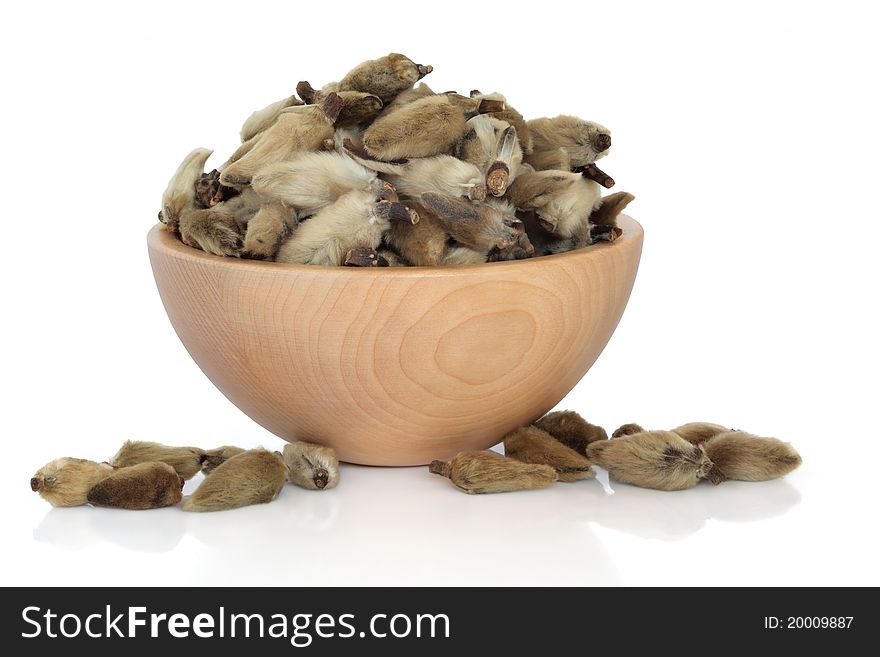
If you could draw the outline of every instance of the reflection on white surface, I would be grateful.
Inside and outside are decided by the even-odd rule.
[[[672,540],[682,539],[702,529],[709,519],[739,522],[757,521],[783,514],[800,502],[800,493],[784,479],[759,483],[730,481],[716,487],[704,483],[685,491],[660,492],[612,482],[613,494],[606,497],[587,512],[590,520],[608,528],[626,532],[645,538]]]
[[[173,574],[187,584],[276,584],[280,585],[383,584],[445,584],[604,585],[621,583],[617,565],[591,524],[648,539],[678,540],[701,530],[709,519],[737,522],[760,520],[785,513],[799,502],[799,492],[785,481],[750,484],[734,482],[673,493],[646,490],[611,482],[612,495],[597,481],[560,484],[545,490],[475,497],[462,494],[441,478],[427,475],[423,468],[389,469],[345,466],[339,488],[322,492],[286,487],[277,502],[222,513],[188,514],[174,508],[140,513],[86,507],[50,510],[32,533],[37,542],[52,545],[60,562],[64,552],[82,554],[96,549],[123,556],[133,552],[141,558],[181,559],[199,565]],[[153,583],[162,584],[162,569],[154,569]],[[186,485],[189,493],[198,481]]]
[[[114,509],[101,509],[86,507],[77,507],[72,509],[56,508],[49,511],[34,531],[34,539],[56,544],[73,549],[81,549],[101,541],[105,541],[135,552],[168,552],[178,544],[186,531],[186,517],[177,509],[154,510],[136,512]]]
[[[188,516],[188,532],[208,549],[222,547],[223,552],[251,556],[256,542],[263,560],[250,560],[251,575],[280,578],[279,583],[311,585],[332,582],[427,584],[433,583],[482,584],[507,580],[529,584],[556,582],[559,553],[592,567],[572,569],[572,584],[608,584],[616,582],[615,568],[589,528],[570,515],[561,501],[569,491],[555,489],[499,496],[466,496],[450,488],[448,482],[427,474],[424,469],[382,469],[347,466],[339,490],[318,492],[287,488],[278,503],[225,513]],[[284,570],[277,572],[275,555],[283,555]]]

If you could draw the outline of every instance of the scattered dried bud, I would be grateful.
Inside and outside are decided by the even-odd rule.
[[[447,462],[433,460],[428,471],[449,478],[455,486],[470,494],[496,493],[549,487],[558,479],[555,469],[547,465],[523,463],[490,451],[463,451]]]
[[[582,455],[587,456],[587,447],[590,443],[601,440],[607,440],[608,436],[602,427],[590,423],[574,411],[557,411],[546,415],[534,423],[536,427],[548,433],[561,443]]]
[[[135,510],[142,510],[160,508],[177,504],[182,498],[183,479],[176,473],[174,468],[165,463],[153,462],[118,469],[90,489],[88,493],[88,502],[98,506]]]
[[[335,487],[339,481],[339,462],[332,448],[301,441],[296,441],[285,446],[283,452],[283,459],[289,470],[288,480],[292,483],[303,488],[315,490],[322,490]]]
[[[728,479],[747,481],[764,481],[784,476],[799,467],[802,462],[801,456],[790,444],[774,438],[760,437],[741,431],[731,431],[714,435],[704,443],[705,450],[719,471]]]
[[[30,481],[31,490],[39,493],[41,497],[55,507],[66,507],[83,505],[88,502],[87,496],[90,489],[113,472],[113,467],[106,463],[98,463],[90,460],[65,457],[50,462],[38,470]]]
[[[612,440],[592,442],[589,446],[586,454],[593,462],[607,470],[612,478],[618,481],[642,487],[669,491],[686,489],[694,486],[702,479],[720,481],[713,464],[701,446],[689,443],[675,433],[664,431],[649,431],[621,437]]]
[[[195,447],[173,447],[153,442],[141,441],[126,441],[117,453],[109,461],[110,465],[119,468],[128,467],[143,463],[160,462],[170,465],[182,479],[189,480],[201,470],[205,454],[203,450]]]
[[[592,469],[592,463],[583,455],[564,445],[547,432],[534,426],[528,426],[515,430],[504,438],[505,455],[525,463],[549,465],[557,471],[559,481],[571,482],[595,477],[595,473]]]
[[[257,504],[270,502],[278,496],[287,478],[288,470],[280,455],[263,449],[253,449],[234,456],[217,467],[184,503],[183,510],[193,512],[206,512],[226,510]]]

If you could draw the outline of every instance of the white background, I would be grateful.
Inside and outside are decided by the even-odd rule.
[[[878,18],[871,3],[739,2],[720,10],[714,3],[418,3],[397,3],[37,3],[6,6],[0,32],[3,67],[3,239],[2,275],[3,535],[2,584],[486,584],[879,585],[876,459],[878,452],[878,157]],[[701,418],[791,441],[802,452],[804,466],[784,480],[666,493],[613,484],[614,495],[594,480],[512,495],[466,497],[424,468],[390,469],[345,466],[338,489],[316,493],[288,487],[274,504],[220,514],[188,515],[176,508],[140,513],[88,508],[52,509],[28,488],[28,478],[44,462],[63,455],[105,459],[127,438],[209,446],[227,443],[278,448],[283,444],[231,406],[192,362],[170,326],[153,283],[144,240],[166,182],[185,153],[198,146],[215,148],[214,167],[236,146],[239,126],[252,110],[291,93],[301,78],[320,86],[359,62],[394,50],[436,68],[426,81],[436,90],[501,90],[526,117],[572,113],[609,125],[615,141],[602,167],[637,198],[628,211],[646,227],[645,253],[629,306],[605,353],[559,408],[571,408],[610,429],[630,420],[658,429]]]

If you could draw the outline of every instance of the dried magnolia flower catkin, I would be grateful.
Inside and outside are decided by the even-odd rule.
[[[240,258],[245,228],[249,222],[259,211],[266,201],[249,187],[245,187],[233,195],[223,194],[225,199],[208,208],[193,208],[183,211],[180,216],[179,229],[181,241],[186,245],[195,247],[212,254]]]
[[[350,191],[366,191],[384,189],[377,181],[375,172],[368,170],[343,153],[308,152],[299,154],[282,162],[278,162],[261,169],[252,182],[253,189],[264,197],[273,199],[300,210],[306,217],[331,204]]]
[[[523,223],[514,217],[507,215],[496,207],[486,204],[472,203],[462,198],[433,193],[424,193],[420,195],[421,204],[429,209],[439,221],[449,235],[462,245],[484,255],[482,262],[490,250],[494,248],[502,249],[521,244],[530,246],[527,240]]]
[[[315,490],[321,490],[335,487],[339,481],[339,462],[332,448],[301,441],[297,441],[286,445],[283,450],[283,459],[289,470],[288,480],[292,483],[303,488]]]
[[[52,461],[40,468],[30,480],[31,490],[37,493],[54,507],[68,507],[86,504],[89,490],[96,484],[113,472],[113,467],[106,463],[99,463],[90,460],[67,457],[63,457]]]
[[[549,465],[557,471],[559,481],[572,482],[595,477],[595,473],[592,469],[592,463],[583,455],[557,441],[554,437],[545,431],[534,426],[526,426],[513,431],[504,438],[505,455],[525,463]]]
[[[339,90],[339,84],[331,83],[320,90],[315,90],[308,81],[300,81],[297,86],[297,92],[307,104],[320,104],[329,93],[336,93],[339,97],[342,105],[335,124],[335,128],[350,128],[372,121],[384,107],[384,103],[378,96],[364,92]]]
[[[246,451],[245,449],[234,446],[224,446],[209,450],[204,451],[204,459],[201,466],[201,470],[203,474],[208,475],[223,463],[233,457]]]
[[[601,440],[607,440],[608,436],[602,427],[590,423],[574,411],[556,411],[546,415],[534,423],[536,427],[548,433],[559,442],[582,455],[587,456],[587,447],[590,443]]]
[[[605,156],[611,145],[610,131],[602,125],[572,116],[561,115],[554,118],[539,118],[526,122],[532,138],[532,154],[526,161],[538,170],[549,169],[557,169],[568,170],[590,164]]]
[[[592,442],[589,446],[586,454],[594,463],[606,469],[613,479],[633,485],[661,490],[680,490],[693,487],[703,478],[719,484],[723,479],[701,446],[689,443],[676,434],[668,431],[649,431],[621,437],[612,440]]]
[[[342,107],[342,100],[334,93],[329,93],[319,105],[286,108],[277,118],[272,125],[243,144],[233,156],[239,158],[224,166],[220,178],[222,184],[233,187],[247,186],[257,172],[267,165],[287,159],[295,153],[320,149],[325,139],[333,139],[333,126]]]
[[[362,92],[346,91],[340,91],[338,94],[342,102],[342,106],[335,125],[337,129],[355,127],[372,121],[382,110],[384,105],[381,99],[374,95]]]
[[[542,228],[547,232],[561,238],[571,238],[588,223],[590,215],[602,205],[601,192],[597,183],[586,179],[578,173],[560,170],[546,170],[524,173],[518,176],[508,189],[508,196],[518,209],[524,211],[534,211]]]
[[[174,505],[181,501],[184,481],[170,465],[160,462],[150,462],[117,469],[90,489],[87,498],[89,503],[98,506],[135,510],[155,509]]]
[[[432,192],[454,196],[465,196],[472,200],[482,201],[486,199],[486,189],[481,171],[474,165],[463,161],[449,155],[439,155],[432,157],[409,160],[404,163],[387,163],[365,158],[356,150],[348,149],[347,153],[365,167],[383,173],[388,181],[401,196],[416,197],[425,192]]]
[[[271,259],[276,254],[281,242],[298,225],[296,210],[287,206],[281,202],[270,201],[263,204],[254,216],[248,221],[245,235],[242,246],[244,255],[253,259]]]
[[[467,122],[467,130],[456,147],[456,157],[478,167],[486,179],[486,187],[493,196],[502,196],[510,183],[518,174],[522,164],[523,153],[518,141],[517,130],[506,122],[487,115],[478,115]]]
[[[196,192],[196,184],[204,171],[204,166],[213,151],[208,149],[198,148],[189,153],[179,166],[174,175],[169,182],[162,196],[162,209],[159,214],[159,220],[173,230],[177,230],[182,213],[194,207]]]
[[[731,430],[721,425],[703,422],[695,422],[682,425],[670,430],[689,442],[696,444],[702,444],[714,436],[731,431]]]
[[[764,481],[784,476],[799,467],[802,461],[801,456],[790,444],[774,438],[760,437],[741,431],[730,431],[715,435],[704,443],[705,451],[716,467],[727,479],[746,481]]]
[[[419,215],[420,221],[415,224],[404,222],[394,222],[385,236],[388,245],[394,248],[407,262],[417,266],[437,266],[443,261],[449,251],[448,236],[442,223],[427,207],[409,200],[406,203]]]
[[[363,62],[347,73],[340,81],[337,86],[339,91],[358,91],[376,95],[385,103],[392,101],[398,94],[410,88],[420,79],[432,72],[433,66],[417,64],[404,55],[397,53],[390,53],[389,55],[373,60]]]
[[[635,423],[627,423],[619,427],[613,432],[611,437],[613,439],[647,431],[642,426]]]
[[[278,496],[287,478],[288,470],[280,454],[261,449],[253,449],[234,456],[216,468],[184,503],[183,510],[193,512],[205,512],[227,510],[255,504],[270,502]]]
[[[601,198],[599,207],[595,208],[589,219],[591,224],[614,226],[617,224],[617,218],[622,212],[636,197],[629,192],[617,192]]]
[[[154,442],[144,441],[126,441],[117,453],[108,461],[112,466],[120,468],[127,467],[143,463],[160,462],[170,465],[182,479],[188,480],[197,474],[201,469],[205,453],[202,449],[195,447],[181,447],[169,446]]]
[[[490,451],[468,451],[459,453],[447,462],[436,460],[429,465],[429,472],[449,478],[456,487],[470,494],[496,493],[549,487],[558,479],[557,471],[548,465],[523,463]]]
[[[447,96],[439,95],[422,98],[400,108],[389,114],[382,113],[363,134],[363,145],[373,157],[383,160],[393,160],[404,158],[428,157],[450,153],[464,134],[468,117],[464,111]]]
[[[403,221],[415,224],[420,220],[418,214],[400,203],[377,199],[378,193],[363,191],[350,191],[303,223],[293,234],[282,243],[276,256],[276,261],[285,263],[336,266],[344,265],[348,251],[358,248],[376,249],[380,246],[383,234],[389,230],[393,222]]]

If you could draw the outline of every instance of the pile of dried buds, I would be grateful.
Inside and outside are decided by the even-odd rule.
[[[241,127],[241,145],[218,170],[203,172],[211,150],[197,148],[183,160],[163,195],[159,219],[186,244],[219,255],[329,266],[430,266],[483,263],[557,253],[618,238],[617,216],[634,197],[625,191],[601,197],[601,187],[610,188],[615,182],[594,164],[611,149],[610,131],[601,125],[572,116],[526,120],[499,93],[435,93],[425,84],[413,85],[434,69],[394,53],[358,65],[343,77],[316,90],[307,82],[300,82],[294,94],[253,113]]]
[[[670,491],[692,488],[704,479],[716,485],[728,480],[763,481],[787,475],[801,464],[801,457],[791,445],[774,438],[766,438],[708,423],[689,423],[668,431],[647,431],[635,424],[624,425],[614,432],[610,441],[604,429],[588,422],[572,410],[548,414],[534,424],[514,431],[504,438],[504,455],[489,451],[461,452],[449,461],[435,461],[428,467],[431,472],[447,477],[460,489],[471,494],[503,492],[547,487],[558,481],[569,482],[594,477],[593,464],[606,469],[612,479],[641,487]]]
[[[100,463],[93,461],[68,457],[57,459],[43,466],[31,479],[31,488],[54,506],[78,506],[86,504],[134,510],[155,509],[181,503],[183,483],[201,472],[206,476],[192,495],[184,501],[183,510],[195,512],[226,510],[275,500],[286,482],[311,490],[322,490],[334,487],[339,482],[339,465],[333,449],[304,442],[286,444],[282,453],[259,449],[245,450],[231,445],[209,450],[192,447],[172,447],[152,442],[127,441],[110,461]]]

